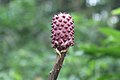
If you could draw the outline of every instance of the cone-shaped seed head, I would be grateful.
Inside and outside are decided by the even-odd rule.
[[[59,51],[67,49],[69,47],[74,45],[74,26],[72,17],[68,14],[66,13],[59,13],[58,15],[54,15],[53,19],[52,20],[52,25],[51,23],[52,27],[52,31],[51,29],[52,37],[51,35],[52,39],[52,46],[53,48],[57,48]]]

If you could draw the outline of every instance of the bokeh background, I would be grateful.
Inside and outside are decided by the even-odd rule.
[[[50,39],[51,34],[50,29],[51,31],[51,20],[54,15],[60,12],[66,12],[72,15],[74,19],[75,25],[75,45],[69,49],[68,53],[64,62],[62,69],[58,78],[58,80],[120,80],[120,0],[0,0],[0,80],[47,80],[51,69],[55,62],[56,54],[54,50],[51,46],[51,37]]]

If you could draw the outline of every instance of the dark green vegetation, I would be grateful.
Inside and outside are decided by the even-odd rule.
[[[67,12],[71,14],[74,19],[75,25],[75,43],[74,47],[70,48],[65,60],[64,64],[59,76],[58,80],[120,80],[120,19],[120,0],[65,0],[0,0],[0,80],[48,80],[49,71],[51,70],[54,63],[56,54],[51,46],[50,29],[51,31],[51,20],[54,14],[60,12]]]

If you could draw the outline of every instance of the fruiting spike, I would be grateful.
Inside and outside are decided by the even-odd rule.
[[[55,48],[56,48],[60,51],[64,50],[68,48],[69,48],[69,47],[74,45],[74,26],[72,17],[68,14],[66,13],[59,13],[58,15],[54,15],[54,18],[53,16],[51,27],[52,25],[52,31],[51,29],[52,37],[51,35],[52,39],[52,47]]]

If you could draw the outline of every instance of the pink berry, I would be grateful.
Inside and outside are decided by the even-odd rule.
[[[59,51],[64,50],[68,48],[69,48],[69,47],[74,45],[74,22],[72,18],[69,14],[65,13],[59,13],[58,15],[54,15],[54,18],[53,16],[51,27],[52,25],[52,31],[51,29],[52,37],[51,35],[52,39],[52,46],[53,48],[57,48]]]

